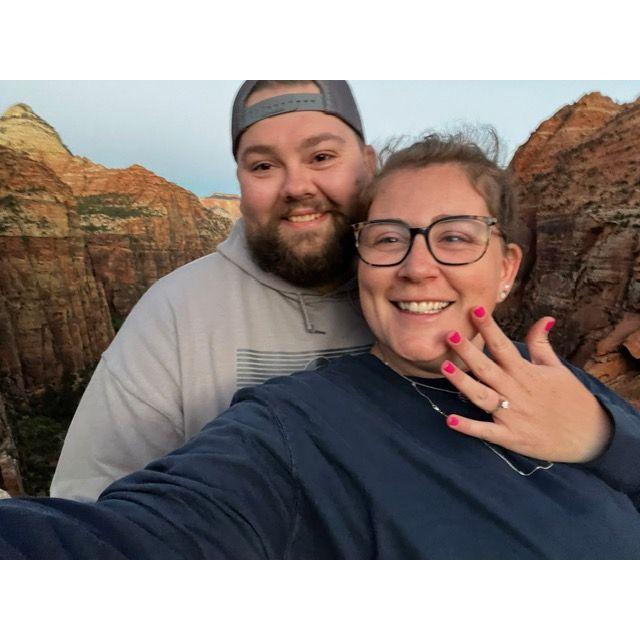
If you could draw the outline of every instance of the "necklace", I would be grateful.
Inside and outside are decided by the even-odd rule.
[[[435,390],[458,395],[460,399],[467,400],[461,393],[435,387],[415,381],[396,370],[388,362],[383,360],[383,363],[396,374],[408,382],[419,395],[427,400],[434,411],[443,416],[445,420],[449,417],[427,394],[422,392],[418,387],[420,386]],[[501,459],[514,471],[525,478],[532,475],[539,470],[547,470],[554,466],[554,462],[548,462],[543,465],[536,464],[534,468],[527,472],[523,471],[515,466],[509,459],[491,444],[484,440],[480,441]]]

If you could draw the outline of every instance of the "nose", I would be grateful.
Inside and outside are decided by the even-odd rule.
[[[301,200],[313,196],[318,192],[313,178],[313,172],[309,169],[301,165],[290,165],[285,169],[282,187],[282,194],[285,200],[289,201],[296,200]]]
[[[418,281],[437,276],[440,272],[440,266],[430,252],[424,235],[418,234],[414,239],[409,253],[403,262],[399,265],[398,275],[412,281]]]

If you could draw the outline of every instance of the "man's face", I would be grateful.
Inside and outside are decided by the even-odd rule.
[[[338,118],[321,112],[303,111],[282,114],[261,121],[251,126],[241,137],[237,153],[238,167],[237,173],[241,189],[241,208],[245,222],[247,238],[255,260],[264,270],[274,273],[295,285],[323,289],[329,288],[341,280],[349,269],[353,258],[350,225],[359,215],[357,204],[360,192],[371,178],[375,169],[375,155],[371,147],[364,147],[355,132]],[[290,87],[274,87],[256,92],[248,99],[248,105],[285,93],[318,93],[315,84]]]

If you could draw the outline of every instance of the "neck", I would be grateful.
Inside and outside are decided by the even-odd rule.
[[[392,369],[401,375],[428,378],[442,378],[444,377],[440,370],[442,364],[445,360],[449,360],[455,364],[458,368],[464,371],[468,370],[466,363],[462,360],[452,351],[448,349],[439,357],[433,360],[427,361],[414,361],[408,360],[399,355],[377,341],[372,348],[371,353]],[[484,347],[484,341],[479,332],[471,341],[481,351]]]

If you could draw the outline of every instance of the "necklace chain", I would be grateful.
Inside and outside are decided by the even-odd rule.
[[[443,416],[445,420],[449,417],[427,394],[422,392],[417,386],[420,386],[443,392],[456,394],[462,398],[461,393],[435,387],[415,381],[399,372],[390,365],[387,361],[383,361],[386,366],[399,376],[411,384],[413,388],[419,395],[427,400],[434,411]],[[508,458],[487,441],[481,439],[481,442],[491,450],[496,455],[500,458],[514,471],[525,478],[532,475],[539,470],[547,470],[554,466],[554,462],[548,462],[544,465],[537,465],[531,470],[527,472],[523,471],[515,466]]]

